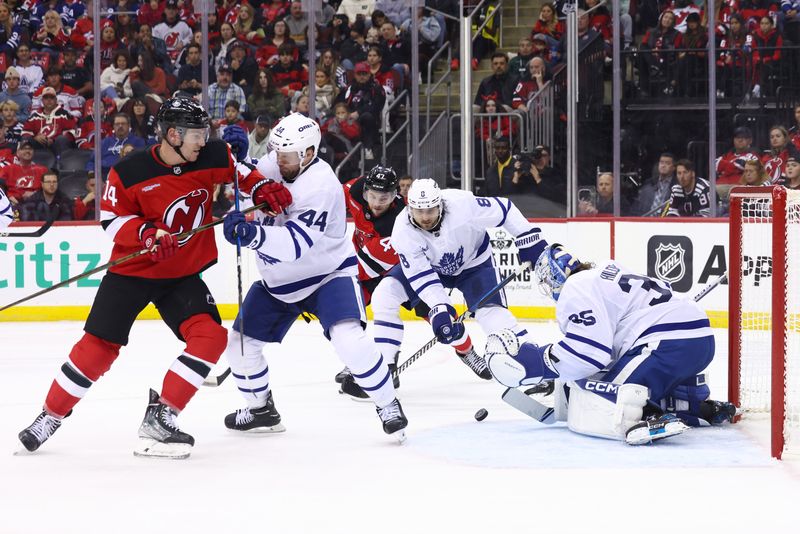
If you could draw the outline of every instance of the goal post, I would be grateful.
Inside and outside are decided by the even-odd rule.
[[[738,187],[731,190],[730,203],[729,364],[729,400],[740,408],[743,417],[757,413],[769,413],[771,450],[772,456],[780,459],[785,452],[800,453],[800,348],[800,193],[780,186],[764,187]]]

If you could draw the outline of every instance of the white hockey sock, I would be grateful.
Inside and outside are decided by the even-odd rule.
[[[371,303],[374,316],[374,341],[387,363],[394,361],[394,356],[400,349],[404,332],[404,326],[400,316],[400,306],[409,298],[402,285],[396,278],[387,277],[379,283],[373,294]]]
[[[258,408],[265,404],[269,386],[269,370],[266,360],[262,354],[262,350],[265,343],[245,335],[244,340],[244,358],[241,350],[240,333],[232,329],[229,334],[227,347],[225,353],[231,368],[233,378],[239,390],[250,408]]]
[[[390,361],[380,355],[373,341],[369,338],[359,322],[352,320],[347,320],[335,324],[330,329],[329,333],[336,352],[339,357],[349,368],[358,385],[367,393],[377,406],[382,407],[388,405],[396,396],[393,384],[387,365]]]

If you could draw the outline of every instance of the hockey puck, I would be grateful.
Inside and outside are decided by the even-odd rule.
[[[481,408],[475,413],[474,417],[478,422],[482,421],[488,416],[488,412],[485,408]]]

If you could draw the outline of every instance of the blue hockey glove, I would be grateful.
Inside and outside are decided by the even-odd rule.
[[[456,315],[455,309],[449,304],[440,304],[432,307],[428,315],[430,323],[438,341],[444,344],[449,344],[459,339],[464,336],[465,330],[463,323],[459,322],[453,322]]]
[[[547,245],[546,241],[540,237],[542,232],[539,228],[532,228],[531,230],[519,235],[515,240],[515,245],[517,246],[520,260],[521,263],[530,262],[531,268],[535,265],[537,260]]]
[[[233,211],[224,217],[223,228],[223,233],[226,240],[233,245],[237,244],[237,237],[241,242],[241,246],[252,248],[258,248],[264,240],[264,233],[260,226],[246,221],[245,216],[239,211]]]
[[[245,161],[247,157],[249,147],[249,143],[247,133],[244,129],[237,125],[230,125],[225,127],[222,138],[226,142],[231,146],[232,152],[238,161]]]

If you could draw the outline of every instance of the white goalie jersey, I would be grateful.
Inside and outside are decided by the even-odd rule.
[[[492,254],[487,228],[503,227],[515,236],[537,230],[507,198],[493,197],[477,197],[469,192],[458,190],[442,190],[442,220],[439,230],[434,232],[422,230],[411,223],[408,206],[398,215],[394,225],[391,242],[400,259],[403,272],[414,290],[429,306],[450,302],[442,285],[440,276],[457,276],[466,270],[484,263]],[[533,233],[531,237],[539,240],[538,233]]]
[[[285,302],[296,302],[307,297],[328,280],[336,277],[357,275],[357,262],[352,245],[347,234],[345,201],[342,187],[329,165],[316,158],[292,183],[283,181],[276,160],[276,152],[272,153],[258,161],[257,169],[267,178],[283,183],[292,194],[292,204],[282,213],[275,217],[267,217],[259,213],[260,230],[264,235],[261,245],[255,248],[257,266],[267,288],[272,295]]]
[[[632,348],[662,339],[690,339],[713,335],[708,318],[694,301],[680,297],[672,292],[668,283],[637,274],[612,261],[607,261],[592,269],[576,273],[568,278],[557,301],[556,318],[564,338],[551,346],[551,354],[559,360],[555,365],[562,379],[568,381],[591,376],[618,359]]]

